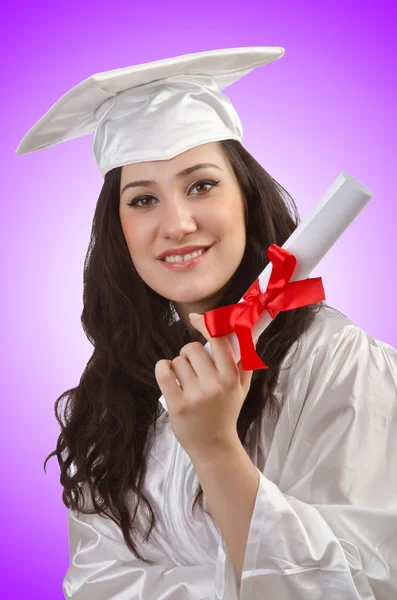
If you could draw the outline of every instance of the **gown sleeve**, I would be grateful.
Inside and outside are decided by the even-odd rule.
[[[347,325],[331,336],[327,343],[317,347],[292,375],[291,385],[285,400],[289,426],[274,431],[273,445],[277,436],[284,436],[285,456],[279,463],[276,485],[258,469],[260,480],[248,537],[241,582],[237,581],[230,555],[222,537],[219,545],[215,575],[217,600],[376,600],[397,600],[397,351],[388,344],[377,341],[353,323]]]
[[[63,581],[62,588],[65,599],[82,600],[203,600],[213,597],[205,593],[208,588],[208,580],[214,579],[214,568],[207,565],[187,566],[179,566],[162,564],[148,565],[139,561],[130,551],[121,537],[117,526],[110,520],[96,514],[82,514],[78,517],[76,512],[69,509],[68,513],[70,564]]]

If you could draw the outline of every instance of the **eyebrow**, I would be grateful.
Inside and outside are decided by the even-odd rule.
[[[196,165],[195,165],[184,170],[177,174],[176,173],[176,177],[180,178],[184,177],[197,170],[204,168],[212,167],[218,169],[222,171],[220,167],[214,164],[210,163],[201,163]],[[122,195],[126,189],[131,187],[146,186],[151,186],[157,183],[153,180],[137,180],[139,181],[128,182],[123,188],[121,194]]]

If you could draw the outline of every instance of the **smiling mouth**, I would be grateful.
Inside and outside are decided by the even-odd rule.
[[[198,256],[185,261],[166,261],[165,259],[161,259],[160,262],[163,262],[164,266],[171,269],[175,271],[184,270],[199,264],[203,259],[208,252],[213,246],[208,246],[201,255]]]
[[[168,257],[164,257],[163,259],[160,259],[164,262],[166,262],[169,264],[179,264],[188,263],[188,262],[197,258],[199,258],[203,255],[209,250],[211,246],[207,247],[199,250],[203,250],[200,255],[186,260],[176,261],[167,261],[166,258]],[[177,256],[181,256],[183,255],[179,255]]]

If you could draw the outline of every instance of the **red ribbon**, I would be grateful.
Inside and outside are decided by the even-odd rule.
[[[241,354],[241,365],[244,370],[251,370],[268,368],[255,351],[252,336],[252,327],[263,311],[267,310],[273,320],[279,312],[301,307],[324,300],[325,296],[321,277],[290,282],[291,277],[296,267],[296,256],[275,244],[271,244],[268,249],[268,257],[273,266],[266,291],[262,293],[259,286],[259,278],[257,278],[244,295],[242,302],[214,309],[204,313],[205,324],[210,335],[215,338],[227,335],[235,331],[239,342]]]

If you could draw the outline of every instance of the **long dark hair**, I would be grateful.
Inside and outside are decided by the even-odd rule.
[[[50,457],[56,455],[60,466],[60,482],[63,487],[62,499],[67,508],[89,514],[97,513],[110,518],[121,528],[127,546],[137,558],[148,564],[155,564],[141,556],[133,539],[133,522],[141,499],[145,503],[151,515],[147,540],[155,524],[155,514],[141,489],[147,466],[146,461],[150,431],[156,433],[156,423],[165,411],[158,400],[161,395],[154,373],[155,362],[165,358],[171,360],[179,355],[182,346],[191,341],[207,342],[201,335],[190,334],[181,320],[173,323],[173,308],[170,302],[147,286],[134,268],[120,223],[119,208],[121,166],[106,174],[94,216],[90,242],[84,267],[83,310],[81,320],[85,332],[94,349],[77,386],[64,392],[55,402],[55,414],[61,429],[56,448],[45,460],[44,469]],[[236,140],[217,142],[228,158],[241,188],[245,202],[246,248],[241,263],[225,288],[215,308],[238,302],[248,288],[268,264],[267,249],[273,243],[282,246],[299,224],[299,215],[292,198]],[[270,368],[255,371],[237,422],[238,437],[245,446],[248,430],[258,426],[263,415],[276,424],[282,405],[274,393],[280,375],[280,364],[289,349],[309,326],[324,302],[300,308],[279,313],[259,339],[255,350]],[[127,492],[135,494],[137,505],[132,519],[127,502]],[[201,509],[203,490],[199,484],[192,508],[199,502]],[[92,507],[84,506],[84,488],[89,490]]]

